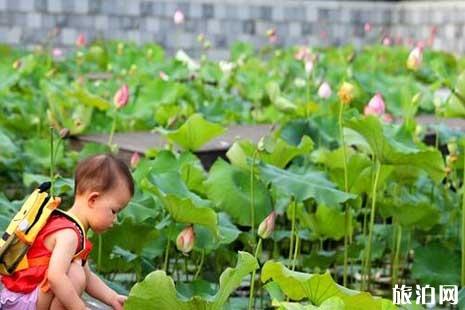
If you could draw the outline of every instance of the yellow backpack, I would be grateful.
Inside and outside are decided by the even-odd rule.
[[[29,264],[26,255],[27,252],[40,231],[46,223],[52,212],[60,205],[61,199],[58,197],[51,197],[47,192],[51,186],[51,182],[45,182],[35,189],[25,202],[19,211],[10,222],[0,241],[0,274],[5,275],[10,275],[16,271],[28,268]]]

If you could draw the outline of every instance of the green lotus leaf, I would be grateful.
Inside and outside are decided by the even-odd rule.
[[[437,182],[441,181],[445,176],[445,169],[443,160],[440,152],[432,147],[418,146],[404,137],[402,131],[395,131],[387,127],[382,125],[379,119],[373,116],[369,116],[350,120],[346,122],[346,132],[355,131],[358,135],[358,139],[354,139],[354,133],[352,132],[350,139],[346,139],[347,144],[368,145],[372,153],[381,164],[413,167],[422,169],[426,172]]]
[[[259,267],[255,258],[251,254],[244,252],[239,252],[238,256],[238,260],[235,268],[227,268],[220,277],[219,290],[214,296],[195,296],[187,298],[176,291],[174,281],[163,272],[159,270],[151,273],[141,282],[136,284],[131,290],[128,298],[125,304],[125,309],[149,309],[156,305],[156,308],[162,310],[170,310],[174,309],[181,310],[192,310],[196,309],[209,310],[222,310],[232,292],[241,285],[243,278]]]
[[[224,133],[225,129],[220,125],[206,121],[200,114],[192,114],[189,118],[180,128],[173,130],[159,129],[160,132],[170,141],[180,146],[186,150],[198,150],[205,144],[214,138]]]
[[[251,198],[250,191],[250,173],[227,163],[224,160],[218,159],[211,168],[208,179],[205,182],[206,189],[208,198],[214,202],[217,208],[224,211],[230,215],[235,222],[240,225],[249,226],[251,221],[250,202]],[[254,178],[254,194],[255,216],[255,224],[259,224],[272,210],[272,204],[271,197],[264,184],[260,181]]]
[[[287,170],[277,168],[273,166],[261,163],[257,166],[259,166],[261,177],[268,182],[270,182],[282,192],[286,195],[294,197],[299,202],[306,200],[313,197],[317,202],[328,205],[335,205],[346,201],[350,199],[356,198],[356,196],[352,194],[346,193],[336,189],[335,185],[326,178],[323,173],[319,172],[311,171],[303,173],[298,173]]]

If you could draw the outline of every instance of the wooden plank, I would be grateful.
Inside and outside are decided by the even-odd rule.
[[[210,152],[225,151],[238,139],[249,139],[256,143],[258,142],[260,138],[270,132],[272,127],[271,125],[233,125],[235,126],[230,126],[224,134],[214,139],[205,145],[195,153]],[[148,149],[155,148],[163,148],[167,142],[165,138],[158,133],[146,132],[132,132],[130,133],[116,133],[113,138],[113,143],[118,145],[121,150],[133,152],[145,153]],[[95,135],[83,135],[77,137],[78,142],[93,142],[102,144],[106,144],[108,141],[108,134],[97,134]]]

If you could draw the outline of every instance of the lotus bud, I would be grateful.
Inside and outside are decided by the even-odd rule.
[[[153,56],[153,49],[151,48],[149,48],[146,53],[146,58],[150,60]]]
[[[160,70],[159,75],[160,79],[164,81],[168,81],[169,79],[169,77],[165,72],[161,71]]]
[[[364,31],[367,33],[371,31],[372,30],[372,26],[371,24],[367,22],[367,23],[364,24]]]
[[[274,230],[275,225],[276,213],[277,212],[273,211],[260,223],[257,233],[262,239],[266,239],[270,237]]]
[[[13,69],[18,70],[21,66],[22,64],[21,60],[17,60],[13,62],[12,67]]]
[[[306,60],[305,63],[305,71],[308,77],[309,76],[310,76],[313,70],[314,64],[312,60]]]
[[[380,93],[376,93],[371,99],[368,104],[365,108],[365,115],[373,115],[382,116],[385,112],[385,104],[381,94]]]
[[[131,157],[130,162],[130,166],[133,168],[137,167],[138,164],[140,160],[140,156],[138,152],[134,152]]]
[[[323,99],[326,99],[330,97],[332,93],[331,87],[330,86],[327,82],[323,82],[320,86],[318,90],[318,96]]]
[[[423,56],[423,52],[422,48],[417,46],[411,51],[408,57],[406,64],[407,68],[411,70],[416,71],[421,67]]]
[[[174,23],[177,25],[184,23],[185,18],[184,14],[181,10],[177,9],[176,9],[173,17]]]
[[[75,43],[78,48],[83,47],[86,45],[87,41],[85,36],[83,35],[85,34],[80,33],[77,38]]]
[[[63,52],[62,50],[58,48],[54,48],[52,51],[52,54],[53,58],[61,58],[63,56]]]
[[[123,107],[128,103],[129,99],[129,89],[127,84],[125,84],[121,86],[121,87],[115,94],[113,100],[114,105],[118,108],[118,109]]]
[[[355,88],[353,84],[347,82],[343,82],[338,92],[338,95],[342,103],[347,105],[351,103],[355,96]]]
[[[176,240],[176,245],[177,249],[185,254],[189,253],[193,248],[195,243],[195,233],[192,225],[190,225],[182,230],[179,234]]]
[[[271,28],[273,29],[269,29],[266,33],[267,36],[270,44],[276,44],[278,40],[278,37],[276,28]]]
[[[382,43],[383,45],[388,46],[392,45],[392,41],[390,37],[388,36],[387,36],[383,38]]]

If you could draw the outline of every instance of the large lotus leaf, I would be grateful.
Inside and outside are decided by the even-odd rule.
[[[366,155],[360,153],[356,153],[350,148],[346,148],[348,185],[349,192],[356,194],[367,193],[371,193],[373,184],[372,179],[375,173],[373,163]],[[331,151],[323,149],[318,150],[312,153],[312,157],[315,162],[323,164],[330,169],[331,180],[334,180],[337,184],[339,188],[344,188],[344,162],[342,148],[338,148],[337,150]],[[378,186],[382,186],[393,170],[393,166],[382,166],[381,172],[379,178]]]
[[[313,148],[313,142],[308,136],[304,136],[298,146],[291,145],[287,143],[281,138],[277,138],[272,149],[271,153],[265,152],[261,152],[258,157],[260,159],[267,163],[280,168],[284,168],[292,159],[300,155],[308,154]],[[249,167],[247,160],[247,157],[252,157],[255,150],[255,146],[251,140],[241,140],[234,143],[228,151],[226,155],[233,165],[235,165],[245,169]]]
[[[160,129],[160,132],[167,137],[167,139],[187,150],[198,150],[205,144],[214,138],[222,134],[226,130],[220,125],[209,122],[204,119],[201,114],[196,113],[190,116],[188,120],[179,128],[175,130]]]
[[[207,250],[207,254],[211,250],[215,250],[222,246],[229,244],[236,240],[239,236],[241,232],[231,221],[229,216],[226,213],[222,212],[218,214],[218,218],[219,238],[215,238],[215,236],[211,231],[206,228],[202,226],[196,226],[194,227],[196,235],[195,247],[200,251],[203,249]]]
[[[141,183],[145,188],[158,196],[174,220],[183,223],[190,223],[203,225],[210,229],[212,233],[216,236],[218,235],[218,221],[216,212],[212,209],[209,201],[202,199],[194,193],[190,192],[182,180],[178,172],[168,172],[164,173],[152,173]]]
[[[12,159],[12,158],[16,157],[19,152],[19,149],[9,136],[0,129],[0,161],[4,161],[8,159]]]
[[[239,252],[238,257],[238,261],[235,268],[227,268],[220,277],[219,289],[216,295],[202,297],[198,296],[194,296],[188,299],[177,292],[173,280],[166,275],[164,271],[156,271],[151,273],[141,283],[137,283],[130,291],[128,299],[125,304],[125,309],[148,309],[153,308],[156,304],[156,308],[162,310],[170,310],[174,309],[181,310],[221,310],[231,294],[241,283],[243,278],[258,268],[258,264],[255,258],[247,252]]]
[[[412,193],[411,194],[407,188],[403,188],[399,191],[394,191],[391,196],[379,200],[379,210],[384,217],[393,217],[400,224],[407,227],[413,227],[428,230],[440,221],[440,211],[431,201],[428,197],[418,192]]]
[[[164,81],[160,79],[155,79],[151,81],[146,83],[145,83],[140,92],[139,99],[151,105],[157,106],[162,105],[176,104],[186,91],[186,86],[180,83],[175,82],[171,81]]]
[[[324,274],[309,274],[292,271],[287,268],[281,263],[272,261],[267,261],[262,269],[261,280],[265,282],[271,279],[277,283],[281,289],[291,300],[298,301],[306,299],[314,305],[318,306],[322,305],[325,301],[332,297],[339,297],[344,301],[345,309],[364,309],[368,310],[377,309],[381,309],[381,299],[374,298],[369,293],[350,290],[339,285],[333,280],[328,271]]]
[[[111,107],[111,103],[104,99],[96,95],[91,93],[87,90],[81,86],[75,85],[73,89],[68,89],[66,92],[66,96],[74,98],[80,103],[90,107],[94,107],[100,110],[107,110]]]
[[[164,150],[159,152],[153,160],[140,162],[134,174],[135,179],[141,179],[145,177],[149,171],[156,173],[174,172],[179,171],[182,179],[188,188],[198,193],[205,193],[203,182],[206,178],[206,173],[199,159],[193,154],[189,152],[184,152],[178,156],[169,151]]]
[[[434,243],[422,246],[415,249],[415,257],[412,269],[412,274],[413,278],[417,279],[423,284],[429,284],[437,287],[444,284],[458,285],[460,282],[460,256],[458,252],[455,252],[438,243]]]
[[[301,174],[287,170],[277,168],[260,162],[259,167],[261,177],[268,182],[270,182],[282,192],[286,195],[295,197],[296,200],[300,202],[313,197],[317,202],[328,205],[335,205],[356,197],[355,195],[343,192],[336,189],[335,185],[326,178],[323,173],[312,171],[306,172]]]
[[[49,105],[48,117],[52,125],[56,125],[69,129],[72,135],[78,134],[84,131],[91,122],[93,108],[80,103],[80,102],[76,97],[68,95],[69,89],[63,86],[49,82],[43,82],[42,87]]]
[[[458,76],[455,88],[455,92],[462,98],[460,99],[454,94],[451,95],[445,105],[444,110],[444,116],[449,117],[465,117],[465,103],[461,100],[465,98],[465,71]]]
[[[346,126],[359,134],[359,139],[350,141],[345,140],[349,144],[353,143],[357,144],[362,141],[369,145],[372,153],[382,164],[389,165],[397,165],[420,168],[425,171],[437,182],[441,181],[445,175],[445,169],[443,160],[440,152],[436,149],[430,147],[418,146],[409,141],[393,130],[382,125],[379,119],[372,116],[349,120],[346,122]]]
[[[250,202],[251,198],[250,191],[250,173],[239,168],[231,165],[219,158],[211,168],[208,179],[205,182],[208,197],[215,203],[217,207],[230,215],[237,224],[246,226],[250,226]],[[254,186],[255,224],[259,224],[272,210],[272,204],[271,197],[264,184],[258,180],[254,178]]]
[[[301,208],[297,208],[297,215],[303,225],[311,229],[312,234],[317,238],[331,238],[337,240],[341,239],[345,234],[345,213],[335,208],[328,207],[322,204],[317,207],[316,213],[311,213],[307,212]]]
[[[121,257],[116,257],[112,254],[115,247],[118,247],[126,251],[135,255],[140,256],[146,247],[155,242],[156,242],[160,235],[158,231],[154,229],[152,225],[135,222],[132,218],[126,217],[122,222],[115,225],[112,229],[101,235],[94,235],[91,239],[95,249],[91,252],[91,256],[94,262],[98,264],[98,259],[99,249],[101,249],[101,262],[99,266],[99,271],[106,272],[133,272],[135,267],[141,264],[135,261],[129,262]],[[136,236],[137,242],[134,241]]]

